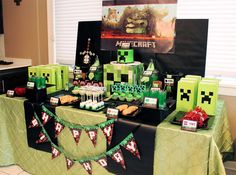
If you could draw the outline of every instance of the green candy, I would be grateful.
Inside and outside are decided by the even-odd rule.
[[[112,94],[112,98],[113,100],[117,100],[119,98],[119,94],[116,92]]]
[[[125,93],[121,93],[119,96],[119,100],[124,101],[126,97],[126,94]]]
[[[128,94],[126,98],[127,101],[130,102],[134,100],[134,98],[132,94]]]

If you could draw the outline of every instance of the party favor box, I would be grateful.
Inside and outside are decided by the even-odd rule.
[[[177,93],[177,99],[176,110],[180,111],[187,112],[191,110],[196,106],[197,102],[198,83],[199,82],[195,79],[192,79],[184,78],[178,82]]]
[[[216,106],[218,98],[219,81],[209,80],[204,80],[199,83],[198,95],[197,106],[199,106],[209,115],[215,115],[216,111]]]

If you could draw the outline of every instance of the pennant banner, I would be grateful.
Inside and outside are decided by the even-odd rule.
[[[88,130],[86,131],[88,135],[94,146],[95,148],[97,141],[97,129],[90,129],[92,130]]]
[[[95,161],[100,165],[105,168],[107,167],[107,157],[105,156],[110,156],[115,162],[121,165],[124,170],[126,170],[126,167],[124,157],[122,151],[120,147],[122,146],[136,157],[140,158],[140,154],[138,150],[137,144],[132,133],[130,134],[122,141],[116,146],[110,150],[97,156],[89,158],[83,159],[72,159],[68,157],[71,157],[67,155],[63,148],[58,146],[53,143],[50,137],[47,133],[42,122],[41,122],[36,113],[34,113],[35,118],[31,121],[31,124],[35,123],[34,124],[33,126],[38,126],[42,127],[42,131],[39,135],[39,140],[36,141],[36,143],[40,143],[48,141],[51,143],[52,147],[52,159],[56,158],[57,157],[62,153],[64,154],[66,161],[68,171],[72,166],[73,166],[75,162],[79,162],[88,173],[88,174],[92,174],[92,166],[91,161]],[[73,128],[75,125],[73,124],[72,123],[73,127],[69,127],[74,138],[76,143],[78,144],[83,129],[85,130],[88,135],[94,146],[96,146],[97,140],[97,127],[101,128],[103,132],[107,139],[108,144],[112,143],[111,142],[113,132],[114,124],[114,120],[110,120],[100,124],[95,127],[89,126],[83,126],[81,130],[81,128],[76,128],[78,127]],[[58,119],[56,119],[55,126],[55,135],[58,136],[64,128],[66,124],[67,127],[68,125]],[[45,119],[48,114],[46,116],[44,113]],[[49,119],[46,120],[46,124],[48,120]]]
[[[105,156],[102,157],[96,160],[95,161],[102,166],[102,167],[107,168],[107,157]]]
[[[46,112],[42,112],[42,116],[43,124],[44,126],[51,118]]]
[[[52,147],[52,159],[53,159],[57,157],[61,154],[60,151],[53,146]]]
[[[109,124],[101,128],[105,136],[106,136],[108,145],[110,145],[112,138],[113,133],[114,123],[110,124]]]
[[[85,125],[83,126],[78,124],[74,124],[66,121],[60,118],[50,111],[44,106],[42,106],[42,111],[43,109],[42,115],[45,120],[46,123],[52,116],[55,120],[56,121],[64,126],[69,128],[70,129],[74,129],[87,130],[103,128],[108,125],[110,124],[114,124],[115,119],[111,119],[107,121],[103,122],[99,124],[90,126],[91,125]],[[49,118],[47,117],[48,115],[49,117]],[[44,114],[45,113],[47,114]]]
[[[136,142],[133,136],[127,143],[127,145],[126,143],[123,147],[130,152],[136,157],[138,157],[138,159],[141,159],[140,154],[138,150]]]
[[[55,122],[55,138],[58,137],[58,136],[64,128],[64,127],[61,123],[57,122]]]
[[[39,124],[37,120],[37,118],[36,120],[34,116],[33,119],[32,119],[28,128],[32,128],[40,126],[39,125]]]
[[[74,161],[66,157],[67,170],[68,170],[74,165]]]
[[[89,174],[91,175],[92,173],[92,165],[90,161],[84,161],[86,162],[81,162],[81,164],[83,167],[88,173]]]
[[[41,143],[49,141],[48,140],[48,139],[44,133],[40,132],[39,135],[39,139],[35,142],[37,143]]]
[[[78,146],[79,141],[82,131],[83,130],[77,129],[71,129],[71,132],[76,143]]]
[[[111,153],[110,157],[117,163],[121,165],[124,170],[126,170],[125,162],[124,159],[123,154],[121,149],[119,147],[119,149],[114,151],[114,152]]]

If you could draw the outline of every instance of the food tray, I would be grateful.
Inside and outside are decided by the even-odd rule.
[[[180,120],[186,113],[187,112],[178,111],[175,115],[170,122],[171,124],[180,125],[181,127],[182,123],[179,121],[177,120]],[[208,120],[205,121],[203,127],[198,127],[198,129],[206,129],[206,130],[210,129],[214,121],[214,118],[216,117],[212,116],[207,116],[209,117]]]
[[[104,106],[101,107],[95,110],[91,109],[81,108],[79,106],[79,109],[85,110],[89,111],[98,112],[104,109],[106,107]]]

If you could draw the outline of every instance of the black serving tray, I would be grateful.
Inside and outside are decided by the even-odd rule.
[[[186,112],[178,111],[175,115],[170,122],[172,124],[178,125],[182,125],[182,122],[178,121],[186,114]],[[203,129],[207,130],[211,128],[213,124],[215,117],[216,116],[210,116],[212,115],[208,116],[209,117],[208,120],[205,121],[203,125],[203,127],[198,127],[198,129]]]

